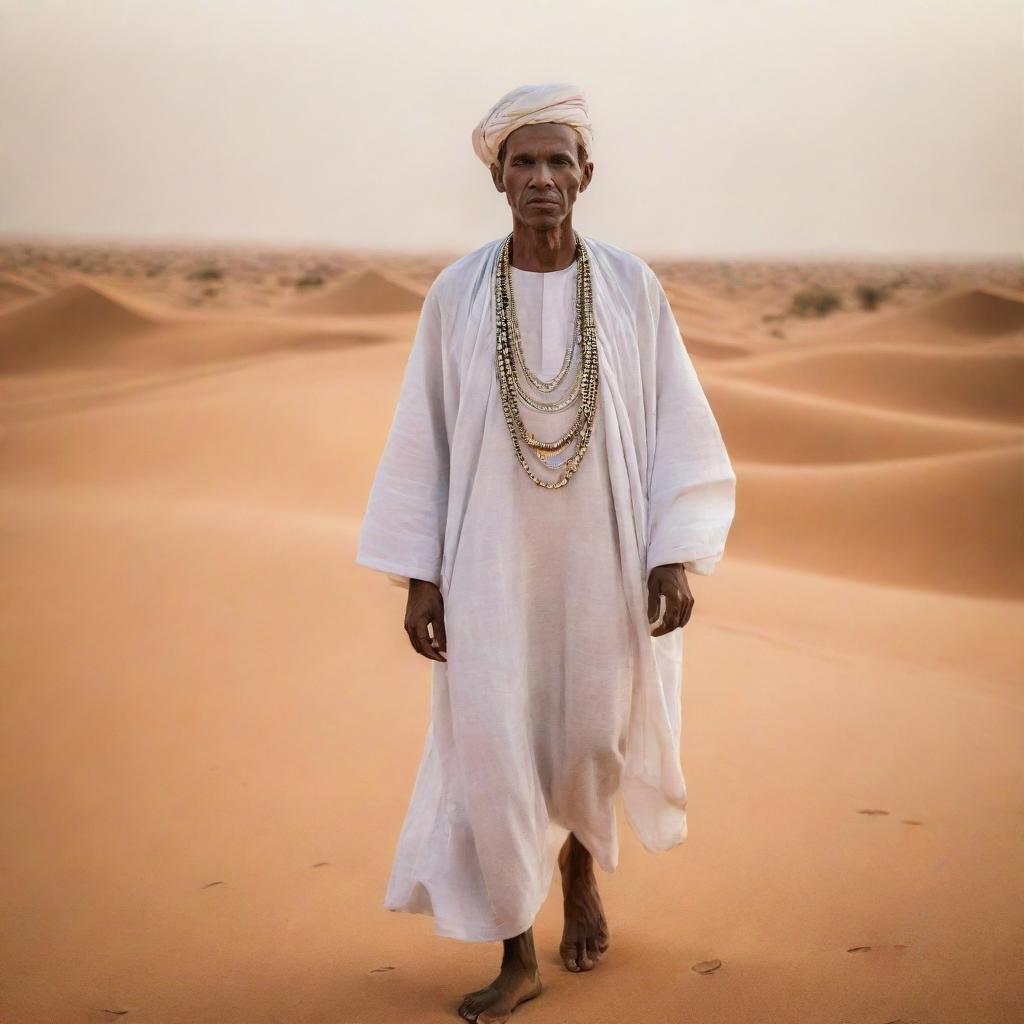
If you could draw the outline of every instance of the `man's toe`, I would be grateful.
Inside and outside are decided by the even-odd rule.
[[[571,971],[579,970],[576,963],[576,944],[568,942],[563,940],[559,949],[560,956],[566,968]]]

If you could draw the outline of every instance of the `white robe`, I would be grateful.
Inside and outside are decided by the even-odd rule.
[[[647,575],[657,565],[682,562],[692,573],[711,574],[720,560],[735,511],[735,474],[662,287],[647,263],[627,251],[583,235],[590,254],[600,366],[597,420],[586,455],[566,487],[548,491],[531,481],[514,455],[495,380],[494,266],[504,237],[488,243],[443,269],[428,291],[362,526],[356,561],[407,587],[410,578],[434,581],[443,593],[448,662],[432,662],[431,720],[383,904],[390,910],[432,914],[437,934],[469,941],[508,939],[530,927],[550,887],[558,847],[571,829],[608,873],[619,861],[613,797],[620,788],[630,826],[648,851],[667,850],[686,839],[686,787],[680,763],[682,630],[651,638],[647,612]],[[573,325],[576,263],[551,275],[511,270],[526,362],[543,379],[557,372]],[[578,405],[550,415],[519,404],[528,427],[544,440],[556,438],[570,425]],[[562,471],[542,468],[524,446],[534,473],[554,482]]]

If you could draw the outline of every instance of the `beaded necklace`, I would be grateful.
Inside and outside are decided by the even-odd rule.
[[[524,356],[512,288],[509,254],[513,234],[505,239],[496,264],[494,276],[496,331],[496,375],[504,416],[517,458],[533,482],[548,489],[557,489],[565,485],[578,468],[587,450],[597,411],[599,372],[597,337],[593,308],[592,285],[588,250],[579,233],[574,231],[576,240],[577,286],[575,327],[560,371],[549,382],[530,371]],[[516,395],[521,396],[528,406],[542,412],[555,412],[580,399],[580,410],[570,429],[555,441],[540,441],[524,424]],[[516,370],[519,366],[530,385],[547,394],[565,379],[577,348],[581,354],[569,394],[553,403],[536,400],[524,390]],[[543,481],[533,472],[524,454],[520,438],[541,463],[550,468],[567,466],[562,476],[554,483]],[[565,451],[575,437],[577,441],[575,453]]]

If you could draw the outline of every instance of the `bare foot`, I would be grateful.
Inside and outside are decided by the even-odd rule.
[[[571,832],[558,856],[562,879],[564,915],[564,930],[558,953],[567,969],[574,972],[588,971],[594,967],[610,945],[610,936],[594,874],[592,856]]]
[[[534,951],[532,928],[513,939],[505,940],[502,965],[498,976],[486,987],[466,994],[458,1009],[459,1016],[479,1024],[501,1024],[508,1021],[513,1011],[519,1004],[540,994],[542,988]]]

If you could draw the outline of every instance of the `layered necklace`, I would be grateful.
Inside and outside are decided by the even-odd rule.
[[[577,288],[575,320],[561,368],[553,379],[544,380],[530,369],[524,356],[512,288],[509,253],[512,239],[511,232],[505,240],[496,264],[494,276],[496,331],[496,374],[505,420],[518,460],[533,482],[542,487],[554,490],[565,485],[578,468],[587,450],[597,411],[599,375],[597,336],[593,307],[592,285],[588,250],[580,235],[574,231],[576,240]],[[579,402],[579,411],[570,429],[554,441],[541,441],[524,425],[517,396],[533,409],[543,413],[553,413]],[[565,397],[549,402],[535,397],[528,391],[529,386],[542,394],[549,394],[565,380],[578,349],[580,354],[574,379]],[[556,482],[545,482],[533,472],[523,450],[523,443],[541,463],[550,468],[565,466],[565,471]],[[568,449],[575,439],[575,451]],[[527,382],[524,387],[519,370]]]

